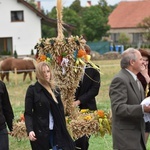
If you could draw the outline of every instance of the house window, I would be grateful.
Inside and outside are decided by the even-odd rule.
[[[120,33],[112,33],[111,36],[111,40],[112,38],[113,42],[118,42],[119,34]]]
[[[136,43],[143,42],[142,39],[142,34],[140,33],[133,33],[133,41],[131,42]]]
[[[12,52],[12,38],[10,37],[6,38],[0,38],[0,55],[7,54],[11,54]]]
[[[13,22],[20,21],[24,21],[24,18],[23,11],[11,11],[11,21]]]

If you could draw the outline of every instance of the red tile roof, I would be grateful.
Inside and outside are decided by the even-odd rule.
[[[110,15],[108,24],[110,25],[112,29],[115,28],[132,28],[137,27],[138,23],[140,23],[145,17],[149,17],[150,15],[150,0],[145,0],[141,1],[121,1],[116,8]]]

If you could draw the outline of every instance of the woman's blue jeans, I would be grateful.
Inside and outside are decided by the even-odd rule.
[[[52,150],[61,150],[63,149],[56,147],[58,146],[53,143],[55,143],[54,140],[54,135],[53,130],[50,130],[50,144],[52,148]]]

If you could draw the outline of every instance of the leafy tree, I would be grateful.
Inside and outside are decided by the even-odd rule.
[[[85,8],[82,14],[83,24],[84,22],[83,29],[83,35],[85,36],[86,40],[91,41],[101,40],[101,39],[106,33],[109,29],[110,28],[108,24],[107,26],[108,18],[107,19],[106,14],[103,13],[102,9],[98,6],[90,6],[92,7]]]
[[[82,30],[83,22],[81,18],[76,12],[76,11],[73,10],[69,8],[64,8],[63,15],[63,20],[64,22],[75,26],[76,28],[76,29],[72,31],[72,35],[80,35]]]
[[[111,10],[111,12],[119,5],[117,4],[113,5],[109,5],[109,6]]]
[[[111,11],[112,11],[111,7],[109,7],[106,1],[107,0],[99,0],[98,4],[102,11],[105,17],[108,17]]]
[[[150,16],[145,18],[144,18],[141,23],[138,24],[138,27],[146,29],[145,30],[145,31],[144,35],[146,40],[149,41],[150,41]]]
[[[72,35],[80,35],[81,31],[82,21],[80,16],[73,10],[69,8],[64,8],[63,11],[63,22],[73,25],[77,28],[76,29],[72,31]],[[57,33],[55,28],[51,28],[45,25],[43,25],[42,28],[42,36],[45,37],[52,37],[57,36]],[[46,15],[50,18],[57,19],[57,13],[56,8],[53,8],[51,12]],[[64,29],[64,35],[68,36],[67,35],[67,34]]]
[[[50,37],[48,38],[55,37],[57,36],[57,29],[49,26],[50,25],[46,25],[42,24],[42,37],[44,38],[46,38]],[[47,12],[47,17],[54,19],[58,19],[57,18],[56,14],[57,16],[56,7],[53,7],[51,11],[52,12]]]
[[[69,8],[73,10],[77,13],[79,13],[82,9],[81,5],[80,0],[75,0],[70,6]]]
[[[50,37],[48,38],[55,37],[57,36],[57,29],[55,28],[53,28],[47,25],[42,24],[42,37],[44,38],[46,38]]]
[[[87,40],[92,41],[96,41],[101,40],[102,37],[107,35],[107,32],[110,28],[111,27],[107,24],[109,15],[112,10],[112,8],[108,6],[106,0],[99,0],[99,1],[98,5],[89,7],[81,7],[80,2],[80,0],[76,0],[69,6],[71,7],[64,7],[63,12],[63,21],[68,24],[70,24],[76,27],[76,29],[72,31],[72,35],[83,35],[86,39]],[[50,27],[46,25],[42,25],[42,37],[46,38],[47,37],[56,37],[57,35],[57,29],[55,28]],[[52,12],[47,12],[46,14],[49,18],[56,19],[57,19],[57,16],[56,7],[52,7],[54,8],[50,11]],[[67,35],[65,31],[64,30],[64,35]]]

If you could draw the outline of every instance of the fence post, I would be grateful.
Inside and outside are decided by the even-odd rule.
[[[14,68],[15,78],[15,85],[17,85],[17,68]]]

